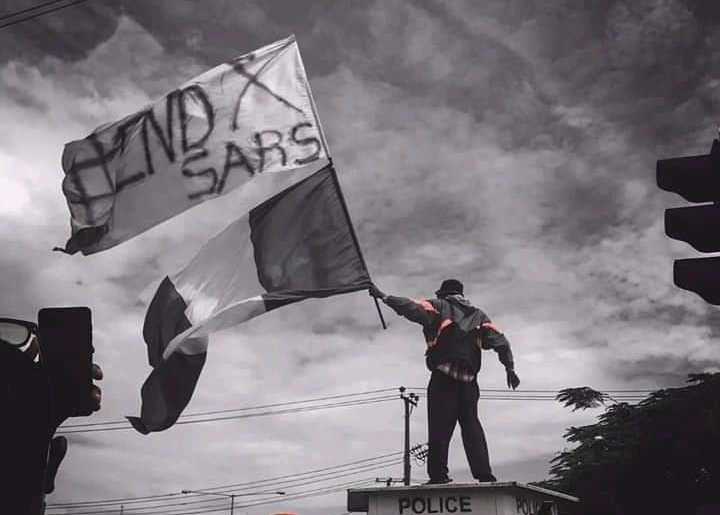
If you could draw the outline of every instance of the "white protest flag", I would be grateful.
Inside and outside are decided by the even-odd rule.
[[[216,67],[196,77],[151,105],[117,122],[100,127],[87,137],[67,144],[61,160],[65,174],[62,186],[71,214],[71,236],[63,251],[73,254],[79,251],[86,255],[110,248],[198,204],[233,190],[260,174],[291,170],[328,158],[325,140],[315,113],[308,82],[295,38],[290,36]]]
[[[369,288],[371,283],[333,167],[328,165],[317,172],[272,196],[235,221],[205,244],[185,268],[165,278],[157,289],[146,314],[143,333],[147,345],[149,362],[153,369],[141,390],[142,404],[140,417],[128,417],[135,429],[145,434],[166,429],[173,425],[190,400],[206,359],[209,334],[232,327],[271,310],[309,298],[322,298]]]

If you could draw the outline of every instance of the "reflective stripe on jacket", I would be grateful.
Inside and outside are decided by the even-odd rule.
[[[480,349],[491,349],[497,351],[499,359],[504,366],[512,368],[514,364],[510,345],[504,334],[495,327],[483,311],[471,305],[464,297],[455,295],[442,299],[416,300],[395,296],[387,296],[383,301],[398,314],[422,326],[427,348],[426,352],[428,369],[434,370],[440,363],[459,360],[465,361],[471,373],[477,373],[481,365]]]

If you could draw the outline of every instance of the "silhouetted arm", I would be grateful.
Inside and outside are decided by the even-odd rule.
[[[423,327],[430,327],[439,315],[430,302],[426,301],[417,301],[409,298],[391,295],[387,295],[381,300],[399,315],[413,322],[423,325]]]
[[[497,352],[499,361],[504,365],[506,369],[514,369],[514,360],[510,344],[505,335],[490,322],[486,322],[481,325],[480,336],[482,349],[493,350]]]

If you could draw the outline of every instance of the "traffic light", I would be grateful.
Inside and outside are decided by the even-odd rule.
[[[99,395],[93,381],[94,373],[92,359],[93,354],[91,312],[88,307],[62,307],[58,308],[43,308],[38,313],[38,337],[40,349],[40,358],[52,390],[52,403],[57,415],[62,417],[85,416],[90,415],[99,408]]]
[[[67,451],[68,443],[64,436],[54,436],[56,429],[67,417],[89,414],[100,409],[101,391],[92,381],[102,379],[102,369],[92,361],[90,310],[86,308],[52,308],[39,312],[39,324],[29,321],[10,318],[0,318],[0,404],[4,421],[0,425],[0,474],[3,478],[1,512],[16,515],[39,515],[44,513],[44,495],[53,492],[58,469]]]
[[[657,161],[657,184],[661,189],[679,194],[688,201],[702,205],[666,209],[665,214],[665,233],[671,238],[687,242],[701,252],[720,252],[720,142],[715,138],[709,154],[672,158]],[[720,306],[720,257],[676,259],[673,270],[674,282],[676,286],[696,293],[709,303]]]

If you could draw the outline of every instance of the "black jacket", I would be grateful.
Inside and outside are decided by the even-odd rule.
[[[507,368],[514,368],[513,356],[508,339],[491,322],[488,316],[481,310],[473,306],[461,295],[451,295],[442,299],[438,298],[419,301],[399,296],[387,296],[383,301],[398,314],[412,321],[422,325],[427,346],[426,355],[426,364],[431,371],[436,369],[439,364],[449,362],[461,362],[464,369],[475,375],[481,369],[481,349],[491,349],[495,350],[501,363]]]

